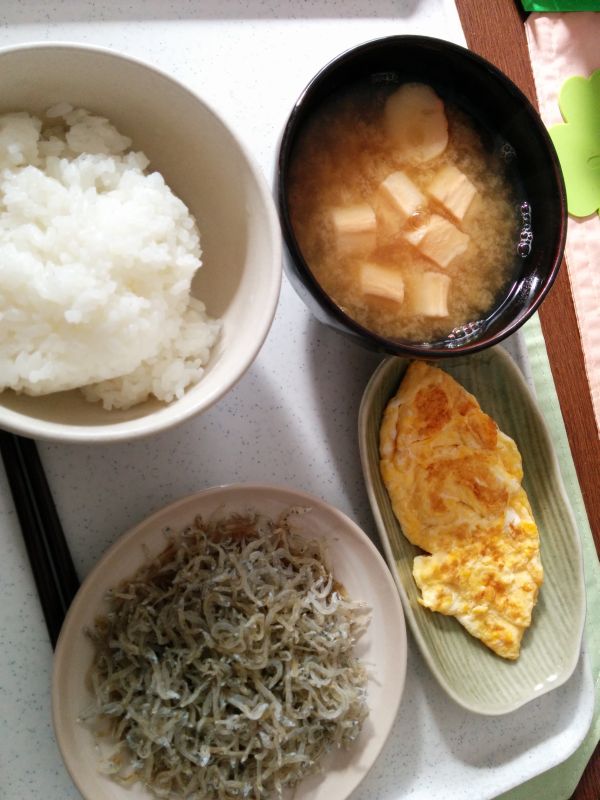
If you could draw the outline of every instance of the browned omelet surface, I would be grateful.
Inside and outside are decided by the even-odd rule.
[[[543,577],[539,551],[539,537],[528,500],[521,483],[523,475],[521,458],[515,442],[499,430],[494,420],[482,411],[476,399],[445,372],[420,361],[411,363],[397,393],[386,408],[380,431],[380,469],[396,515],[408,540],[432,555],[415,557],[413,574],[421,593],[420,603],[435,611],[456,617],[466,629],[499,655],[513,660],[518,657],[522,635],[531,622],[531,615]]]

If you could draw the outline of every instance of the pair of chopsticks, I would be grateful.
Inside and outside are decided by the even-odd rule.
[[[79,581],[35,443],[31,440],[0,431],[0,450],[40,599],[52,646],[56,644],[65,615],[79,587]]]

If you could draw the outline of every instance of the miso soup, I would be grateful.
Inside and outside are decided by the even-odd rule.
[[[324,102],[301,132],[291,160],[288,202],[293,228],[302,253],[317,281],[345,313],[367,328],[387,338],[433,341],[462,325],[484,317],[511,276],[515,258],[518,224],[515,201],[502,159],[487,149],[474,121],[459,109],[443,103],[431,87],[419,83],[376,87],[364,83],[349,88]]]

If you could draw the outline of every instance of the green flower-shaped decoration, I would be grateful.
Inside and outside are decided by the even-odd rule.
[[[568,210],[573,216],[583,217],[600,210],[600,68],[587,79],[582,77],[573,77],[566,80],[561,89],[559,97],[559,105],[565,124],[554,125],[549,132],[558,154],[564,177],[566,188]]]

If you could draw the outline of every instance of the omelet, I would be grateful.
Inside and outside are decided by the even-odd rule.
[[[396,516],[407,539],[430,555],[416,556],[412,573],[421,592],[420,603],[433,611],[456,617],[466,630],[503,658],[516,659],[543,581],[538,532],[523,484],[522,458],[514,441],[500,430],[494,420],[482,411],[477,400],[444,371],[421,362],[411,363],[398,391],[385,409],[380,431],[380,470]]]

